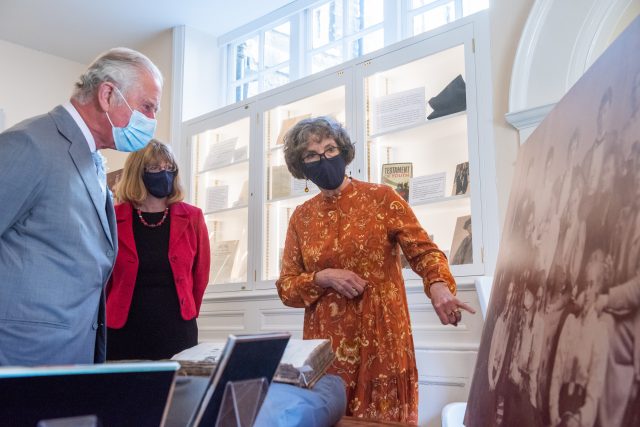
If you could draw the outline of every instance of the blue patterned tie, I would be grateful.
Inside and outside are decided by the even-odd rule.
[[[92,153],[92,158],[95,165],[99,183],[103,195],[106,195],[106,175],[104,165],[104,159],[100,152],[97,150]]]

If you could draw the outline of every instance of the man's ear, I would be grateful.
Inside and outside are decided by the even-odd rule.
[[[108,112],[110,108],[112,98],[115,94],[115,89],[113,84],[106,82],[102,82],[99,86],[97,91],[98,97],[98,102],[101,108],[104,112]]]

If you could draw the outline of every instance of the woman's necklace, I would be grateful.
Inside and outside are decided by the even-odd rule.
[[[147,227],[151,228],[155,228],[161,226],[165,221],[167,217],[169,211],[169,207],[165,208],[164,213],[161,219],[158,223],[154,224],[151,224],[146,221],[143,217],[141,209],[136,209],[137,214],[142,224]]]

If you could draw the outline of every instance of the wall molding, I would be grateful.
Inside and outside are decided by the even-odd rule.
[[[433,386],[456,387],[465,388],[470,381],[470,378],[460,377],[446,377],[432,376],[419,376],[418,383],[419,385],[428,386]]]
[[[509,96],[509,111],[505,117],[507,121],[519,130],[522,144],[547,114],[544,114],[557,103],[607,47],[632,6],[634,0],[536,0],[526,22],[516,53],[512,71]],[[558,37],[562,37],[565,43],[558,43]]]
[[[455,352],[462,353],[478,353],[480,343],[461,343],[454,341],[436,341],[428,340],[430,341],[415,340],[414,336],[414,348],[416,352],[420,351],[429,352],[446,352],[451,353]]]
[[[505,118],[507,122],[517,129],[520,135],[520,144],[523,144],[552,109],[557,104],[553,103],[528,109],[505,114]]]

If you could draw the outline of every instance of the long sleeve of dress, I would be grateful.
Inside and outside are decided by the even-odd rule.
[[[340,375],[347,385],[347,415],[384,420],[417,423],[418,379],[408,309],[399,253],[402,249],[415,270],[424,278],[426,288],[436,281],[444,281],[455,293],[455,283],[448,269],[446,257],[431,241],[404,200],[389,186],[361,182],[355,179],[338,194],[330,196],[319,194],[296,208],[291,217],[287,231],[280,275],[276,285],[280,298],[285,305],[305,309],[303,335],[305,339],[330,338],[336,359],[328,371]],[[351,271],[367,282],[364,292],[356,298],[347,298],[332,288],[323,288],[314,283],[315,273],[327,269],[339,269]]]
[[[434,282],[445,282],[452,294],[456,295],[456,283],[449,269],[447,258],[429,237],[427,233],[420,224],[411,208],[403,198],[390,189],[389,196],[392,200],[389,205],[392,212],[390,216],[390,228],[392,236],[399,244],[413,270],[422,277],[426,295],[430,297],[430,287]]]
[[[315,272],[305,272],[302,254],[292,217],[287,232],[284,249],[280,277],[276,283],[278,293],[283,303],[288,306],[301,308],[312,305],[324,294],[325,289],[315,283]]]

